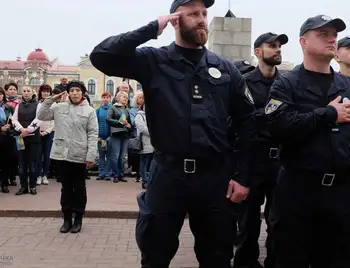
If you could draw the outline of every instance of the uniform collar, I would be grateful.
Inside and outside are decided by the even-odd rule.
[[[249,80],[253,82],[262,81],[270,82],[272,79],[276,78],[281,75],[280,74],[276,66],[275,68],[276,70],[274,78],[266,78],[261,72],[259,68],[259,66],[257,66],[254,70],[250,72],[245,76],[246,80]]]
[[[342,75],[334,71],[334,70],[331,65],[330,67],[331,69],[331,73],[333,76],[333,81],[332,83],[337,89],[342,90],[346,89],[348,86],[347,82],[346,84],[346,79],[344,79]],[[305,68],[303,63],[294,68],[295,71],[301,70],[300,71],[303,75],[307,75],[307,71]]]
[[[215,54],[210,51],[204,46],[203,48],[204,50],[203,56],[198,64],[198,68],[209,65],[212,66],[218,66],[220,63],[219,59]],[[168,55],[172,60],[177,61],[183,60],[185,59],[182,55],[178,53],[175,46],[175,42],[172,42],[168,47]]]

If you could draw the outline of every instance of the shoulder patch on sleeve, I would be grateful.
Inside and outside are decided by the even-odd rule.
[[[244,94],[248,100],[251,104],[254,104],[254,101],[251,93],[248,87],[246,86]]]
[[[269,103],[266,105],[265,110],[265,114],[270,114],[277,110],[283,103],[284,102],[274,99],[270,99]]]

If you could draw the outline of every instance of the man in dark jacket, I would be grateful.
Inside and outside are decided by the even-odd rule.
[[[291,71],[277,78],[271,88],[268,103],[265,108],[265,113],[269,118],[270,132],[274,139],[280,143],[280,160],[282,167],[279,173],[274,193],[274,200],[270,216],[274,254],[277,268],[316,267],[330,267],[345,268],[349,267],[350,242],[350,182],[349,178],[350,162],[350,105],[348,101],[350,97],[350,79],[332,70],[330,63],[337,51],[336,37],[342,31],[347,27],[341,19],[333,19],[324,15],[318,15],[307,19],[301,27],[300,32],[300,42],[303,52],[304,60],[302,64],[296,67]]]
[[[247,90],[242,76],[233,64],[209,51],[205,47],[208,37],[207,9],[214,4],[214,0],[193,1],[183,0],[175,0],[170,7],[170,15],[162,16],[139,29],[108,38],[96,46],[90,57],[92,63],[97,69],[110,76],[126,77],[140,81],[144,91],[147,122],[152,144],[156,152],[152,163],[146,192],[138,196],[140,210],[136,232],[137,243],[142,253],[141,267],[160,268],[168,267],[178,248],[178,237],[187,213],[189,214],[192,230],[196,240],[195,249],[200,267],[228,268],[233,254],[234,225],[233,202],[241,202],[248,196],[251,176],[249,172],[254,169],[253,164],[247,157],[255,154],[247,154],[255,134],[253,122],[254,105],[249,90]],[[176,30],[176,41],[170,45],[158,49],[151,47],[137,48],[142,44],[159,36],[170,22]],[[241,154],[242,161],[235,179],[231,170],[233,149],[231,145],[235,132],[244,144]],[[232,120],[232,129],[229,124],[230,116]]]

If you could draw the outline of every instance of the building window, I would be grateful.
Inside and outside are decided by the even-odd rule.
[[[138,81],[137,84],[137,91],[142,91],[142,86]]]
[[[22,93],[22,89],[23,83],[22,85],[22,80],[18,80],[17,82],[18,88],[18,94],[21,95]]]
[[[39,79],[37,78],[32,78],[29,83],[30,86],[37,86],[41,85],[41,83]]]
[[[91,95],[95,95],[96,89],[96,82],[92,79],[91,78],[88,82],[88,94]]]
[[[112,80],[108,80],[106,84],[106,91],[110,93],[112,97],[113,95],[114,97],[114,82]]]

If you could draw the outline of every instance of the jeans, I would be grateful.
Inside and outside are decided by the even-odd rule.
[[[19,151],[19,169],[21,188],[26,189],[28,189],[28,175],[29,177],[29,187],[32,188],[36,188],[36,182],[38,174],[37,169],[37,163],[38,155],[40,144],[36,143],[32,143],[30,144],[26,144],[24,150]]]
[[[41,137],[41,145],[39,149],[38,160],[38,176],[47,176],[49,171],[50,163],[50,154],[53,141],[54,134],[52,131],[50,134]]]
[[[124,164],[126,159],[126,155],[128,147],[129,140],[125,138],[115,137],[111,136],[110,139],[108,149],[110,154],[111,172],[110,172],[108,177],[115,177],[113,178],[120,177],[118,178],[123,177],[124,173]]]
[[[147,153],[145,154],[140,154],[140,167],[142,182],[146,184],[147,184],[147,174],[149,171],[150,164],[153,156],[153,153]]]
[[[106,146],[103,150],[101,147],[101,142],[98,142],[99,161],[98,163],[99,177],[102,178],[107,178],[110,173],[111,169],[110,156],[109,151],[111,150],[108,150],[109,140],[106,140]]]

